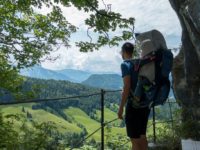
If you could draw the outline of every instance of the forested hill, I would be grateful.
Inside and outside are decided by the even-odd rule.
[[[96,87],[108,89],[121,89],[122,87],[122,79],[120,75],[116,74],[96,74],[92,75],[86,80],[82,82],[82,84],[91,86],[92,87]]]
[[[38,94],[36,94],[36,98],[52,98],[65,97],[82,95],[86,95],[96,93],[100,93],[100,89],[98,88],[94,88],[80,84],[67,81],[63,81],[49,80],[30,78],[27,78],[27,79],[24,83],[23,87],[24,91],[29,91],[31,90]],[[59,109],[68,107],[69,106],[79,107],[87,113],[94,109],[100,108],[100,95],[96,96],[93,96],[84,98],[80,98],[64,100],[57,102],[59,101],[53,102],[55,101],[40,103],[33,107],[36,107],[34,108],[43,107],[47,107],[47,106],[52,108],[55,110],[59,111]],[[105,96],[105,104],[109,107],[110,104],[115,103],[119,104],[120,95],[119,91],[116,93],[106,93]]]

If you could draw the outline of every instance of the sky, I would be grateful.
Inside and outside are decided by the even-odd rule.
[[[71,42],[71,48],[61,47],[58,51],[50,53],[53,56],[61,56],[56,61],[52,62],[48,61],[42,62],[42,67],[53,70],[70,69],[74,69],[88,71],[96,73],[120,73],[120,65],[123,61],[119,53],[121,46],[111,48],[107,47],[103,47],[98,51],[84,53],[79,51],[79,49],[74,45],[74,41],[84,39],[89,39],[86,34],[87,34],[87,28],[84,24],[84,19],[87,18],[88,14],[78,10],[73,7],[66,8],[62,7],[63,14],[66,17],[68,21],[79,28],[78,32],[72,35]],[[108,4],[112,4],[111,9],[116,12],[121,13],[123,17],[134,17],[136,21],[135,24],[135,32],[142,32],[154,29],[161,31],[166,39],[168,48],[177,48],[181,43],[181,29],[179,21],[173,9],[172,9],[168,0],[108,0],[104,0],[104,3]],[[43,13],[47,13],[46,7],[38,11]],[[100,8],[104,7],[102,0],[99,0]]]

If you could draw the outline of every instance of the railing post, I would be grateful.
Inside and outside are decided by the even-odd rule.
[[[170,101],[169,100],[168,98],[168,102],[170,111],[171,123],[173,135],[173,139],[175,134],[174,133],[174,127],[173,120],[174,122],[173,118],[173,114]]]
[[[155,106],[153,106],[153,140],[155,144],[156,142],[156,130],[155,117]]]
[[[102,88],[101,90],[101,150],[104,150],[104,98],[105,92]]]

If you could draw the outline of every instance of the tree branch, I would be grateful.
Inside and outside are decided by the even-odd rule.
[[[116,16],[112,16],[105,13],[100,12],[97,8],[92,5],[89,0],[85,0],[91,7],[96,13],[102,16],[104,16],[108,18],[113,19],[113,18],[118,19],[123,21],[127,21],[127,19],[121,18]]]

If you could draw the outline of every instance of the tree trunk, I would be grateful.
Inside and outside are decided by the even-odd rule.
[[[190,128],[185,129],[187,133],[186,138],[196,138],[200,139],[200,130],[199,126],[200,116],[200,63],[200,0],[169,0],[173,8],[177,14],[181,24],[182,28],[182,46],[179,54],[174,60],[173,73],[172,71],[173,80],[173,84],[175,95],[179,103],[183,107],[182,116],[183,122],[187,123],[192,121],[196,123],[190,127],[196,126],[197,128],[194,135],[191,135],[191,130],[195,130]]]

